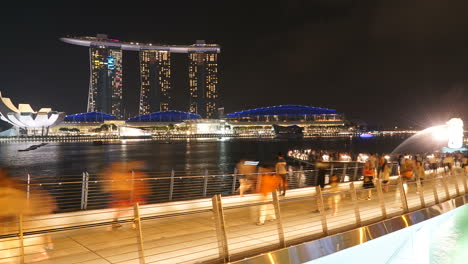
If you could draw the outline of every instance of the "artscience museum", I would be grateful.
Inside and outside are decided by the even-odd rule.
[[[62,122],[65,117],[65,113],[54,111],[50,108],[41,108],[35,112],[29,104],[19,104],[17,108],[9,98],[5,98],[0,94],[0,120],[7,123],[3,127],[8,124],[11,126],[10,131],[14,131],[17,135],[21,134],[32,135],[47,135],[50,127],[52,127]]]

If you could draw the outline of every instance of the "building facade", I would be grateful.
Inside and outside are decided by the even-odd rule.
[[[190,97],[189,106],[189,112],[200,114],[203,118],[216,118],[218,109],[218,92],[217,88],[218,84],[218,54],[214,52],[191,52],[189,55],[189,93]]]
[[[171,97],[170,93],[171,87],[171,71],[170,52],[162,50],[141,50],[139,54],[140,56],[140,73],[141,83],[139,109],[139,115],[143,115],[161,111],[168,111],[171,107]]]
[[[122,85],[122,49],[100,45],[90,45],[90,82],[88,98],[87,111],[90,112],[102,112],[114,115],[118,118],[123,118],[122,97],[123,90]]]

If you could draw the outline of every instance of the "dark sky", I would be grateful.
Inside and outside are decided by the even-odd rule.
[[[45,105],[70,114],[85,111],[89,80],[88,48],[61,43],[58,38],[67,35],[92,35],[106,33],[113,38],[130,41],[176,44],[190,44],[199,39],[221,44],[219,90],[225,111],[230,112],[257,107],[285,104],[300,104],[332,108],[344,113],[350,119],[361,119],[374,126],[412,125],[422,127],[441,122],[452,116],[462,116],[466,123],[468,115],[468,1],[414,0],[363,1],[337,0],[319,1],[314,0],[292,1],[154,1],[145,5],[114,4],[101,7],[85,3],[71,7],[60,6],[35,8],[17,8],[3,6],[0,12],[1,42],[0,91],[16,103],[29,103],[36,109]],[[126,111],[128,115],[136,114],[139,90],[138,63],[137,52],[124,52],[124,82]],[[187,94],[187,55],[173,54],[173,86],[176,97],[176,105],[179,110],[186,110]]]

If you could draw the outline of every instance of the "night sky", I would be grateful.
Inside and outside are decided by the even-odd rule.
[[[101,7],[84,4],[68,7],[16,8],[3,6],[0,12],[1,37],[0,90],[5,97],[10,97],[14,103],[29,103],[36,109],[49,106],[69,114],[86,111],[89,76],[88,48],[61,43],[58,38],[68,35],[80,36],[104,33],[112,38],[129,41],[171,44],[192,44],[198,39],[220,44],[223,49],[219,59],[221,104],[227,113],[252,108],[283,104],[302,104],[336,109],[351,119],[362,120],[375,127],[411,126],[419,128],[446,121],[449,117],[458,116],[468,119],[468,1],[414,0],[363,1],[337,0],[319,1],[153,1],[148,6],[111,4]],[[126,51],[124,55],[124,99],[126,116],[136,116],[139,92],[138,53]],[[179,110],[187,110],[188,94],[187,65],[188,59],[186,54],[172,54],[175,107]]]

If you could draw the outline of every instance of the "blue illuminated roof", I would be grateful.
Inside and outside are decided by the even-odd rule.
[[[332,114],[337,114],[335,109],[331,109],[316,107],[300,105],[281,105],[277,106],[266,107],[253,109],[232,113],[226,116],[232,118],[239,117],[262,116],[271,116],[276,115],[280,116],[289,115],[309,115]]]
[[[89,112],[87,113],[81,113],[69,115],[66,116],[64,120],[66,122],[103,122],[106,120],[114,120],[117,118],[113,115],[104,113],[96,112]]]
[[[126,121],[129,122],[181,122],[185,120],[192,119],[200,119],[201,117],[200,115],[193,113],[184,112],[180,111],[170,110],[171,111],[166,111],[156,112],[149,114],[142,115],[131,118]]]

